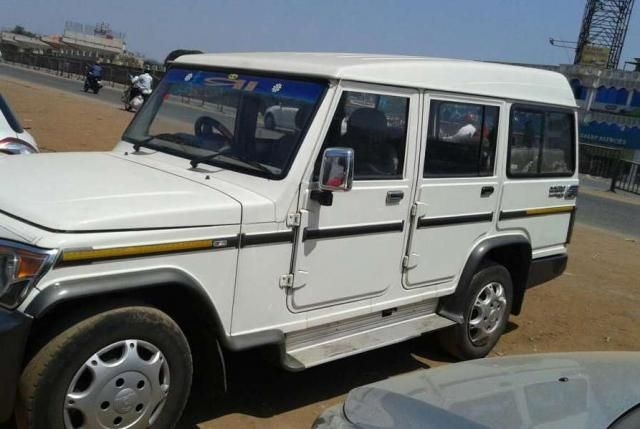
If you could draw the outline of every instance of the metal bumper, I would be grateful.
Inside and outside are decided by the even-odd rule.
[[[13,411],[18,382],[26,345],[28,335],[31,324],[31,318],[28,316],[16,311],[11,311],[0,308],[0,423],[4,422],[10,418]]]
[[[563,273],[566,267],[568,259],[567,254],[556,255],[532,260],[529,269],[527,288],[530,288],[539,285],[559,276]]]

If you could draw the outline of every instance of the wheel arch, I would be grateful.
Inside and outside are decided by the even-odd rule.
[[[453,294],[442,298],[439,303],[437,313],[461,324],[464,319],[464,309],[468,296],[468,287],[474,275],[482,266],[490,261],[503,265],[510,273],[513,284],[513,302],[511,314],[518,315],[521,310],[524,298],[532,255],[531,243],[524,235],[507,235],[490,238],[479,243],[475,246],[468,257],[459,279],[457,287]]]
[[[123,273],[63,281],[58,282],[44,289],[27,305],[25,312],[34,318],[34,322],[50,318],[52,313],[59,313],[62,308],[82,302],[90,302],[98,298],[102,301],[125,299],[141,301],[155,306],[172,316],[181,310],[186,310],[187,315],[198,318],[214,329],[215,335],[224,347],[232,351],[244,350],[259,346],[281,342],[285,338],[280,330],[263,331],[254,334],[231,336],[225,329],[217,309],[204,287],[193,277],[184,271],[174,268],[159,268],[150,270]]]
[[[201,378],[209,380],[218,379],[226,391],[227,383],[225,354],[222,350],[235,351],[270,345],[282,346],[285,334],[278,330],[269,330],[247,335],[231,336],[225,330],[218,311],[202,285],[188,273],[172,267],[148,270],[62,281],[45,288],[26,306],[25,311],[33,320],[27,343],[27,351],[24,364],[53,337],[83,319],[114,308],[131,305],[148,305],[163,311],[177,323],[183,331],[191,348],[194,361],[194,369]]]

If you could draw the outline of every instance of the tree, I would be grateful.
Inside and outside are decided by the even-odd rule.
[[[23,26],[19,25],[16,25],[11,32],[15,34],[21,35],[34,38],[38,36],[36,34],[26,30]]]
[[[171,51],[167,56],[164,61],[164,66],[167,67],[169,63],[170,62],[183,55],[192,54],[199,54],[203,53],[202,51],[198,50],[180,49],[176,49],[176,50]]]

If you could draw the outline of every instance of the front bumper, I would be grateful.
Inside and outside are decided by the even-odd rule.
[[[10,418],[13,411],[18,382],[26,345],[28,335],[32,320],[31,317],[17,311],[11,311],[0,308],[0,423],[4,422]]]

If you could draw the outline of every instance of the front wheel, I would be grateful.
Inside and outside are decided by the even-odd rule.
[[[506,328],[513,301],[513,289],[511,276],[509,272],[503,265],[491,264],[481,269],[474,275],[468,288],[463,323],[439,332],[439,339],[442,346],[447,352],[456,357],[465,360],[485,357],[495,345]]]
[[[163,312],[150,307],[124,307],[98,314],[82,321],[59,334],[39,351],[27,365],[21,377],[16,418],[21,427],[33,429],[71,429],[92,427],[141,429],[146,428],[172,428],[180,417],[190,390],[192,374],[192,361],[188,342],[177,324]]]

